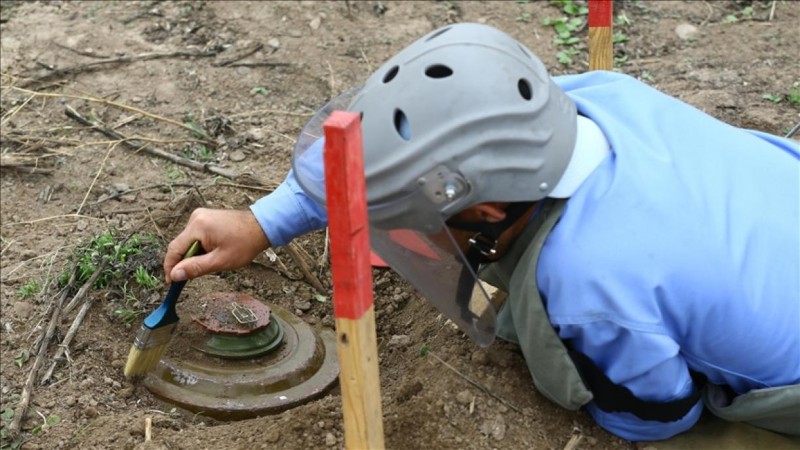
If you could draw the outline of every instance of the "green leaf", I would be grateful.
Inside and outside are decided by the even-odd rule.
[[[50,415],[52,416],[47,417],[46,421],[47,425],[52,426],[59,424],[61,420],[60,416],[54,415]]]
[[[14,418],[15,414],[15,410],[11,408],[4,408],[0,414],[0,419],[6,420],[10,420]]]
[[[314,297],[316,301],[320,302],[321,303],[325,303],[328,299],[328,297],[320,294],[316,294]]]
[[[30,354],[28,350],[24,349],[22,349],[14,361],[19,366],[17,367],[21,367],[25,364],[24,363],[28,361],[30,357]]]
[[[255,87],[251,89],[250,93],[253,94],[260,94],[264,96],[268,96],[269,92],[266,88],[262,87],[258,86],[260,87]]]
[[[424,345],[420,350],[420,356],[427,356],[430,351],[430,348],[426,345]]]

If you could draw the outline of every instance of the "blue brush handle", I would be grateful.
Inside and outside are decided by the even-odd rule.
[[[145,327],[152,329],[165,325],[178,322],[179,318],[177,314],[176,307],[177,301],[186,283],[186,280],[172,283],[166,296],[162,303],[158,308],[145,318],[143,323]],[[183,259],[187,259],[200,253],[201,249],[199,241],[195,241],[190,247],[184,255]]]
[[[179,320],[176,309],[177,300],[182,290],[186,283],[186,281],[180,281],[171,284],[170,288],[167,295],[161,305],[144,320],[144,324],[147,328],[154,329],[165,324],[175,323]]]

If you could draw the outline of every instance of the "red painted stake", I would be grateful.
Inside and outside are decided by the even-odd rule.
[[[588,14],[589,34],[589,70],[613,70],[613,36],[612,32],[613,22],[613,0],[589,0],[588,5],[589,10]]]
[[[373,297],[365,185],[361,128],[359,114],[335,110],[323,125],[326,140],[324,154],[326,185],[326,201],[329,225],[333,284],[333,302],[337,336],[346,449],[383,449],[384,445]]]

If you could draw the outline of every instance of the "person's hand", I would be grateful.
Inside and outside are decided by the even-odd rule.
[[[166,282],[181,281],[220,271],[237,269],[248,264],[261,252],[270,247],[270,242],[250,210],[216,210],[200,208],[193,212],[183,231],[169,244],[163,263]],[[182,260],[184,254],[195,240],[200,242],[205,254]]]

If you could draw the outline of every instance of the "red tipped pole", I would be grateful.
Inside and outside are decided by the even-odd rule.
[[[359,114],[335,110],[324,124],[325,143],[324,156],[326,184],[326,200],[329,224],[333,286],[333,301],[342,396],[345,438],[345,448],[350,449],[384,449],[384,443],[372,283],[361,128]]]
[[[613,70],[613,36],[612,32],[613,26],[613,0],[588,0],[589,46],[589,70]]]

